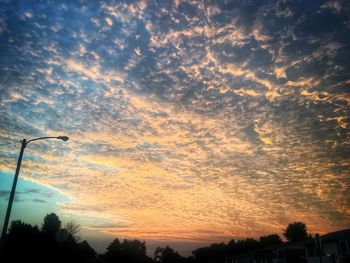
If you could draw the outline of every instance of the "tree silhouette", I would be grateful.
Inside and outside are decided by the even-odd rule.
[[[114,239],[111,243],[107,248],[104,258],[105,259],[111,262],[120,262],[125,263],[129,262],[132,263],[141,262],[139,263],[146,262],[153,262],[146,254],[146,248],[145,243],[138,240],[125,240],[121,243],[118,239]]]
[[[40,232],[37,226],[34,226],[34,228],[31,224],[27,224],[23,222],[20,220],[15,220],[11,222],[11,223],[9,231],[9,234],[15,235],[24,234],[22,233],[29,234],[36,234]]]
[[[4,249],[4,256],[5,262],[50,262],[55,251],[56,242],[53,238],[46,235],[41,232],[37,226],[33,226],[25,223],[19,220],[14,220],[16,221],[12,221],[9,232],[5,240]]]
[[[293,222],[295,223],[290,223],[284,231],[283,234],[287,239],[288,240],[292,242],[303,241],[307,239],[308,237],[307,229],[306,225],[302,222]]]
[[[145,256],[146,256],[146,249],[145,242],[142,242],[138,240],[124,240],[124,242],[122,244],[122,250],[125,255],[137,258],[141,258]]]
[[[76,235],[80,232],[80,225],[78,224],[73,220],[70,221],[65,224],[65,228],[70,236],[76,240],[77,241],[81,240],[80,239],[80,236]]]
[[[19,220],[12,221],[10,227],[9,232],[5,239],[0,250],[0,263],[24,262],[33,263],[50,262],[54,263],[69,262],[93,262],[96,258],[96,253],[93,248],[91,248],[87,241],[85,241],[78,243],[72,235],[61,242],[57,242],[54,234],[60,226],[61,222],[56,214],[48,214],[44,219],[44,220],[41,232],[38,227],[27,224]]]
[[[119,258],[120,258],[122,253],[121,244],[119,240],[120,239],[114,239],[108,246],[106,249],[105,258],[111,261],[115,261]]]
[[[166,248],[157,247],[154,253],[154,259],[156,262],[165,263],[178,263],[183,262],[183,259],[178,253],[168,246],[164,247]]]
[[[56,232],[60,229],[61,225],[61,222],[59,218],[55,213],[50,213],[52,214],[47,214],[44,219],[44,222],[42,226],[42,231],[51,235],[54,236]]]
[[[86,240],[82,241],[84,242],[78,243],[78,246],[80,257],[84,259],[95,258],[97,254],[94,249],[90,246]]]
[[[246,238],[248,239],[242,240],[237,241],[238,254],[241,254],[246,253],[250,251],[255,250],[261,247],[259,241],[256,240],[251,238]]]
[[[71,237],[66,240],[62,245],[58,247],[58,257],[60,262],[79,262],[84,261],[88,259],[93,259],[96,257],[96,253],[93,248],[91,248],[87,241],[84,241],[80,243],[77,243],[74,238]]]
[[[212,244],[208,247],[204,247],[197,249],[192,252],[197,263],[198,262],[218,262],[224,260],[227,255],[228,257],[228,251],[227,246],[223,243],[219,243],[217,244]]]
[[[237,244],[235,240],[234,239],[230,240],[227,244],[227,250],[228,256],[233,256],[237,254]]]
[[[262,236],[261,236],[259,240],[261,248],[262,247],[268,247],[282,244],[282,241],[278,234],[270,234],[272,235]]]
[[[47,262],[57,263],[62,262],[92,262],[147,263],[221,263],[226,261],[227,257],[238,256],[250,252],[258,253],[257,249],[266,248],[270,249],[283,243],[277,234],[273,234],[260,237],[259,241],[251,238],[240,240],[232,240],[227,243],[214,243],[207,247],[202,247],[192,251],[193,257],[184,258],[176,251],[168,246],[164,248],[158,246],[155,251],[153,260],[146,255],[146,243],[138,240],[123,240],[115,239],[107,246],[105,254],[96,258],[96,253],[94,249],[90,247],[87,241],[77,242],[76,235],[81,227],[72,220],[65,225],[68,229],[61,229],[61,222],[59,218],[56,214],[52,213],[45,216],[41,231],[38,227],[27,224],[19,220],[12,221],[8,234],[4,240],[2,250],[0,248],[0,255],[1,263],[20,262],[36,263]],[[289,224],[283,233],[287,239],[293,242],[308,239],[307,229],[304,223],[300,222],[295,222]],[[56,239],[61,230],[66,233],[66,238]]]

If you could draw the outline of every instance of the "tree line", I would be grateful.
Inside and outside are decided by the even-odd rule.
[[[225,262],[226,258],[244,254],[254,250],[259,249],[282,245],[283,241],[278,234],[274,234],[262,236],[258,239],[249,238],[240,240],[231,240],[227,243],[214,243],[209,246],[199,248],[193,251],[191,256],[187,257],[183,257],[176,251],[168,246],[164,247],[157,247],[154,252],[153,257],[149,257],[146,252],[146,243],[138,240],[123,240],[115,239],[108,245],[104,254],[98,255],[86,240],[81,241],[79,236],[80,226],[73,221],[69,222],[62,229],[62,223],[56,214],[52,213],[46,215],[43,221],[41,228],[27,224],[19,220],[12,221],[7,235],[5,239],[1,241],[0,254],[1,262],[80,262],[123,263],[218,263]],[[307,232],[306,224],[300,222],[295,222],[289,224],[283,233],[284,237],[290,242],[296,242],[305,240],[312,237]]]

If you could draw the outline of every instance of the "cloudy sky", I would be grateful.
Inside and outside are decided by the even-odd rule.
[[[67,135],[71,139],[66,143],[56,140],[31,143],[26,149],[12,218],[38,224],[46,213],[55,212],[64,220],[76,219],[82,226],[82,233],[96,246],[115,238],[135,238],[155,243],[175,244],[180,251],[208,243],[281,232],[289,222],[304,221],[312,233],[323,233],[349,227],[350,217],[350,74],[350,4],[346,1],[251,0],[245,1],[105,1],[3,1],[0,6],[0,218],[2,223],[19,150],[19,139],[51,135]]]

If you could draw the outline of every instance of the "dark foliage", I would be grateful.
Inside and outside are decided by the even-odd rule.
[[[50,260],[51,255],[55,253],[55,246],[56,242],[52,237],[40,231],[37,226],[32,226],[29,224],[24,223],[19,220],[16,220],[11,223],[9,234],[7,236],[4,245],[4,256],[5,262],[44,262]]]
[[[152,259],[146,255],[146,247],[145,243],[138,240],[125,240],[121,243],[118,239],[114,239],[111,243],[107,248],[107,250],[103,258],[109,262],[113,262],[128,263],[126,262],[134,263],[141,262],[139,263],[148,262],[152,262]]]
[[[295,223],[290,223],[284,231],[283,235],[290,241],[293,242],[303,241],[307,239],[308,239],[308,237],[307,228],[305,224],[301,222],[293,222]]]
[[[195,260],[200,263],[209,262],[222,262],[228,255],[228,247],[224,243],[220,243],[218,244],[213,244],[208,247],[204,247],[194,250],[193,253]]]
[[[167,246],[165,248],[157,247],[154,253],[154,259],[156,262],[165,263],[178,263],[185,262],[185,258],[181,257],[178,252]]]
[[[192,252],[193,256],[187,258],[183,257],[175,250],[167,246],[165,248],[159,247],[156,248],[153,259],[147,256],[145,243],[138,240],[123,240],[115,239],[107,246],[105,254],[97,256],[96,252],[90,246],[87,241],[79,242],[74,235],[79,231],[70,231],[60,228],[61,224],[59,217],[56,214],[52,213],[46,216],[41,230],[36,226],[24,223],[20,220],[12,221],[9,232],[1,245],[0,254],[1,263],[20,262],[37,263],[46,262],[90,262],[113,263],[225,263],[228,258],[232,258],[253,251],[258,252],[265,248],[271,249],[279,246],[283,243],[280,237],[276,234],[262,236],[257,240],[250,238],[242,240],[232,240],[227,243],[216,243],[209,246],[196,249]],[[301,222],[296,222],[288,225],[283,234],[291,241],[300,241],[308,238],[306,226]],[[74,229],[79,229],[78,225],[74,223]]]
[[[77,244],[78,248],[80,257],[83,258],[95,258],[97,254],[94,249],[90,246],[86,240],[82,241],[84,242],[78,243]]]
[[[255,250],[267,247],[277,246],[283,243],[280,238],[276,233],[272,235],[264,236],[260,237],[259,241],[254,239],[249,238],[242,240],[237,241],[233,240],[229,241],[227,244],[221,243],[217,244],[213,244],[208,247],[203,247],[193,251],[195,262],[202,263],[217,263],[226,262],[226,258],[244,254]]]
[[[269,247],[273,246],[280,245],[283,243],[280,237],[276,234],[270,234],[272,235],[262,236],[261,236],[259,240],[261,248],[262,247]]]
[[[52,214],[47,214],[44,219],[44,221],[42,227],[42,232],[44,232],[54,236],[56,232],[60,229],[61,225],[61,221],[60,221],[58,216],[54,213],[50,213]]]
[[[87,241],[84,241],[80,243],[77,242],[72,235],[68,235],[67,239],[60,243],[56,241],[54,229],[58,230],[61,223],[57,215],[53,214],[49,214],[44,219],[44,221],[41,232],[37,226],[24,223],[20,220],[16,220],[12,222],[8,233],[5,239],[1,245],[1,252],[0,256],[1,262],[8,263],[16,262],[20,263],[23,262],[29,263],[54,262],[92,262],[96,257],[96,253],[89,245]]]

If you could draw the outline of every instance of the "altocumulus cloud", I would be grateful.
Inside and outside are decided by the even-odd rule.
[[[323,232],[347,227],[350,218],[349,195],[349,164],[350,81],[349,77],[350,39],[349,4],[345,1],[173,1],[154,1],[63,3],[25,1],[0,4],[1,67],[0,142],[49,134],[66,134],[72,139],[64,145],[49,141],[32,147],[28,151],[21,175],[27,179],[53,188],[72,198],[60,204],[60,213],[89,218],[86,227],[121,237],[194,242],[208,242],[278,232],[290,221],[301,220],[310,226],[311,231]],[[18,148],[9,145],[1,155],[0,167],[2,171],[13,171]]]

